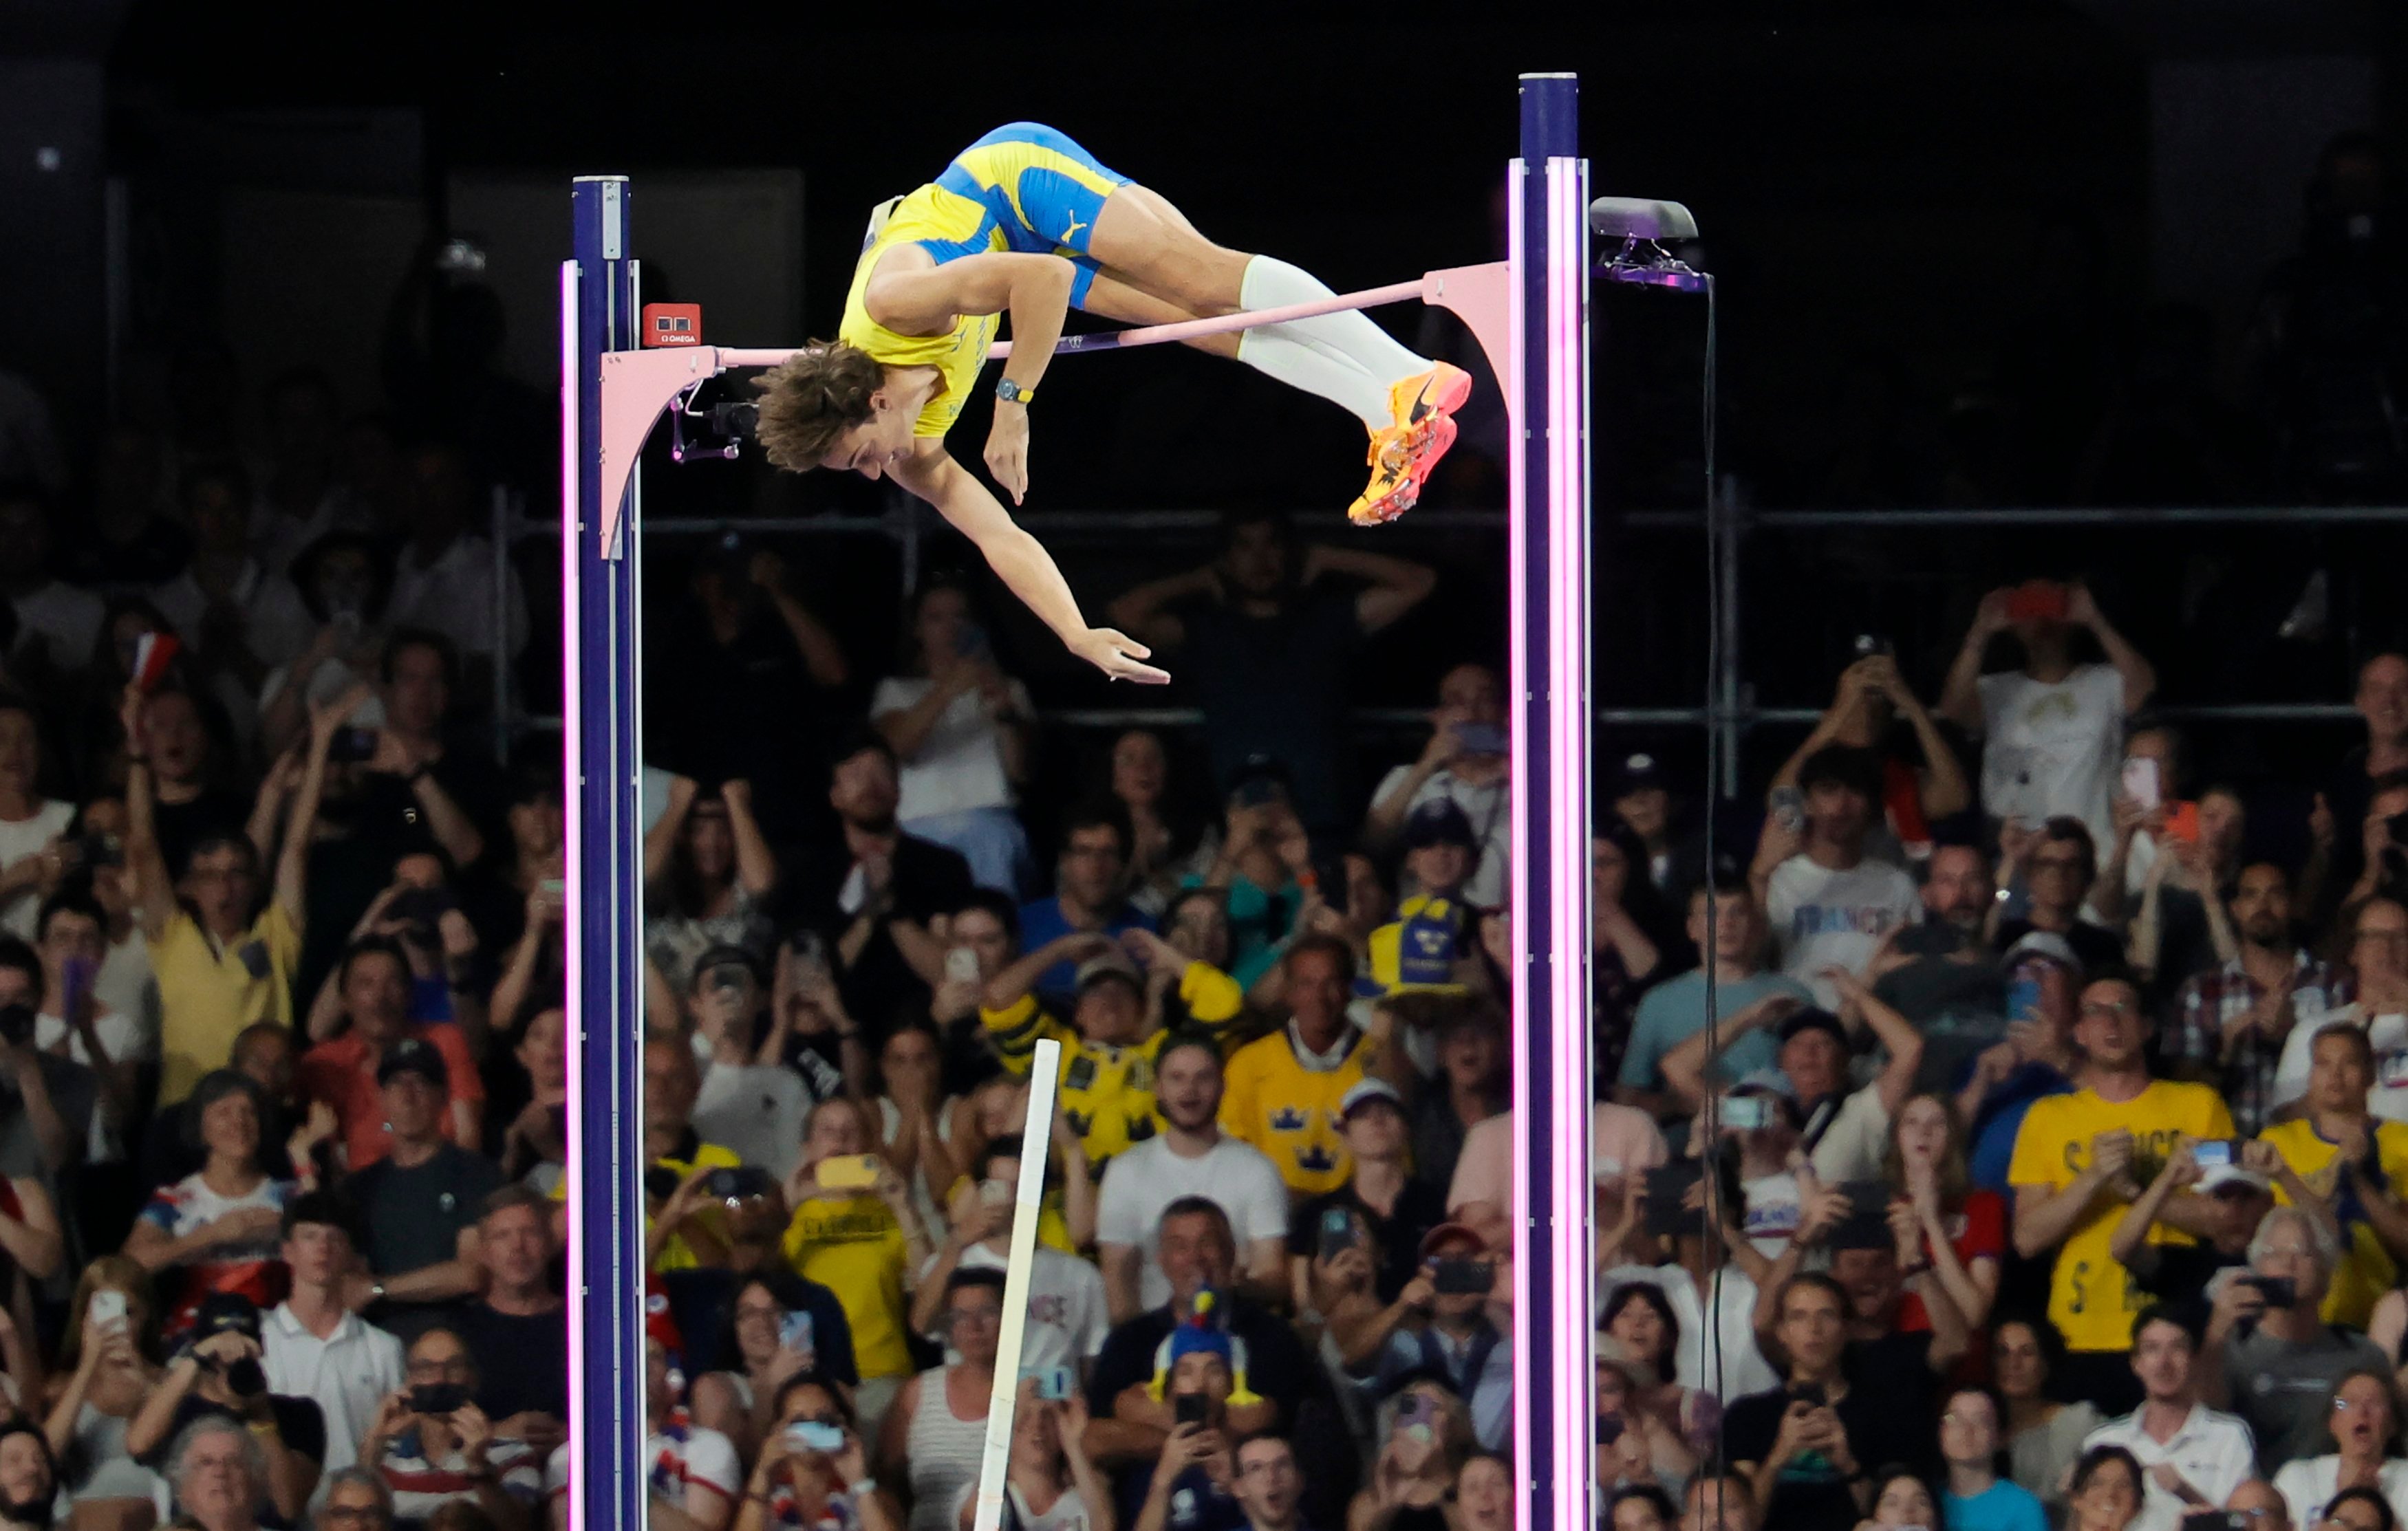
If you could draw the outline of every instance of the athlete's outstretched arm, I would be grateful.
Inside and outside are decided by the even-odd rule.
[[[1076,653],[1114,679],[1156,684],[1168,682],[1168,673],[1142,663],[1152,651],[1117,631],[1088,626],[1067,582],[1050,553],[1013,519],[983,484],[953,460],[939,437],[916,441],[914,453],[898,463],[893,476],[901,486],[936,507],[949,523],[975,543],[1003,582]]]
[[[939,333],[959,315],[1010,313],[1012,349],[1002,377],[1031,394],[1047,368],[1065,324],[1076,268],[1065,258],[1041,254],[989,251],[924,268],[882,269],[864,291],[865,305],[877,323],[904,334]],[[1028,418],[1025,404],[997,399],[984,461],[999,484],[1023,504],[1027,484]]]

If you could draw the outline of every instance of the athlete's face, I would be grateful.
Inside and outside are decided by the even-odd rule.
[[[873,480],[885,477],[911,451],[913,414],[903,407],[892,380],[871,396],[873,413],[870,420],[841,434],[822,465],[857,472]]]

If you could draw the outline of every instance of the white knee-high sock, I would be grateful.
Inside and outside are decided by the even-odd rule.
[[[1433,364],[1401,345],[1361,311],[1348,311],[1287,322],[1285,326],[1350,360],[1384,386],[1430,368]],[[1299,267],[1269,256],[1256,255],[1250,261],[1241,279],[1240,301],[1247,311],[1309,302],[1334,295],[1330,288]]]
[[[1377,431],[1394,423],[1386,384],[1340,354],[1296,335],[1285,325],[1273,325],[1240,333],[1237,360],[1275,379],[1336,403],[1361,417],[1369,428]]]

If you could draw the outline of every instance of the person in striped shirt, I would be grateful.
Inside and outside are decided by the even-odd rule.
[[[479,1381],[479,1366],[457,1333],[437,1326],[422,1333],[406,1353],[406,1387],[387,1396],[359,1446],[358,1461],[376,1469],[392,1495],[394,1531],[419,1531],[437,1508],[453,1499],[472,1499],[500,1531],[530,1531],[543,1491],[542,1459],[525,1441],[496,1439],[492,1420],[471,1401]]]

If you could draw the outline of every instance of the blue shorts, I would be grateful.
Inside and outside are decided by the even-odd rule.
[[[1068,136],[1038,122],[1010,123],[986,135],[958,155],[934,184],[944,191],[984,204],[1010,250],[1025,253],[1054,253],[1068,259],[1078,268],[1070,295],[1072,306],[1082,306],[1098,265],[1086,252],[1096,220],[1110,193],[1129,179],[1107,168]]]

